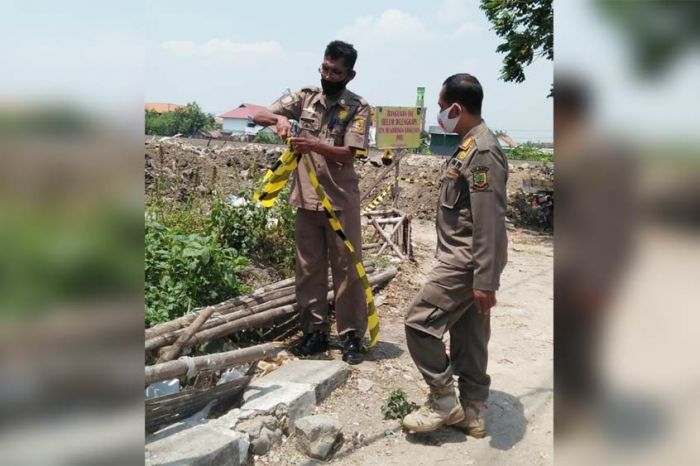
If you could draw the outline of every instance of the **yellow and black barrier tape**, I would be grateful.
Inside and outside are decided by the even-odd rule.
[[[351,254],[359,277],[364,289],[368,311],[368,328],[370,335],[369,349],[373,348],[377,344],[379,337],[379,319],[373,297],[373,293],[364,268],[355,248],[347,237],[329,199],[319,182],[312,166],[306,158],[302,157],[305,168],[313,186],[324,208],[328,220],[332,228],[344,243]],[[260,188],[254,195],[254,199],[259,202],[265,207],[271,207],[280,192],[284,187],[291,173],[297,166],[300,155],[288,148],[264,176]]]
[[[361,216],[377,208],[382,203],[393,187],[396,180],[408,182],[414,184],[421,184],[425,186],[437,186],[438,182],[431,180],[426,177],[416,178],[403,177],[399,176],[388,180],[387,184],[377,197],[376,197],[368,204],[363,209],[362,207]]]
[[[299,155],[295,153],[289,147],[265,174],[258,190],[253,196],[254,200],[258,202],[265,207],[271,207],[274,203],[278,195],[284,188],[288,180],[290,175],[298,165]]]

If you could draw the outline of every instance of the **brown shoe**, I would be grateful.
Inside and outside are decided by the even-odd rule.
[[[453,387],[449,387],[441,390],[437,390],[431,389],[427,402],[419,410],[409,414],[403,419],[403,427],[410,432],[428,432],[436,430],[442,426],[453,425],[459,423],[464,419],[464,413]]]
[[[465,416],[463,420],[454,426],[463,430],[466,434],[475,438],[483,438],[486,436],[485,419],[486,408],[484,401],[468,400],[464,398],[460,398],[460,402],[464,412]]]

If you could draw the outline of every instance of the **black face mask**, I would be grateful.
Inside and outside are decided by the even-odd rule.
[[[321,83],[323,94],[330,96],[335,96],[341,93],[346,86],[347,80],[339,82],[335,82],[324,79],[321,79]]]

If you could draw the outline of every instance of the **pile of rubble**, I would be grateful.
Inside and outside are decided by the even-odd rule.
[[[255,188],[254,182],[261,177],[264,172],[284,151],[284,146],[226,141],[189,140],[173,139],[162,141],[155,139],[146,142],[145,160],[146,192],[148,196],[156,195],[166,201],[183,201],[196,194],[205,198],[215,192],[237,195],[244,193],[252,193]],[[409,154],[401,160],[399,172],[399,198],[394,202],[392,196],[387,196],[380,208],[397,208],[417,219],[434,220],[438,193],[437,182],[446,159],[440,156]],[[553,163],[510,161],[509,166],[508,194],[509,200],[509,218],[517,227],[543,229],[541,210],[536,197],[545,194],[553,204],[554,172]],[[364,195],[376,182],[385,169],[372,161],[378,157],[379,152],[371,150],[369,158],[357,161],[354,166],[360,177],[360,190]],[[389,184],[395,180],[396,174],[393,170],[372,191],[363,204],[368,204]]]

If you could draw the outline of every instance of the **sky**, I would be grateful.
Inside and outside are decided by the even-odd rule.
[[[183,103],[195,101],[206,111],[219,115],[243,103],[269,105],[288,88],[293,91],[307,85],[320,85],[318,69],[327,43],[335,39],[349,41],[358,49],[357,76],[347,87],[376,106],[414,106],[417,86],[425,87],[425,104],[428,109],[427,125],[436,124],[438,94],[443,81],[453,73],[466,72],[477,76],[484,89],[483,117],[492,129],[504,130],[517,140],[552,141],[552,100],[548,98],[553,72],[552,62],[540,59],[525,70],[527,79],[524,83],[506,83],[498,79],[503,55],[494,52],[501,40],[493,32],[477,0],[399,1],[356,0],[351,2],[306,1],[293,3],[280,1],[252,2],[207,2],[150,0],[146,2],[144,34],[145,40],[145,101]]]
[[[588,80],[594,93],[594,107],[596,111],[596,121],[610,133],[619,132],[632,135],[639,140],[698,140],[697,123],[700,119],[700,106],[696,104],[700,99],[700,57],[697,47],[691,52],[683,54],[675,61],[655,80],[641,79],[634,70],[630,45],[617,26],[603,16],[594,3],[580,0],[554,2],[555,63],[556,69],[566,70]],[[659,18],[658,24],[663,24],[663,19]]]
[[[547,98],[552,80],[553,62],[540,59],[527,68],[525,83],[506,83],[498,79],[504,55],[494,52],[501,40],[496,36],[476,0],[355,0],[348,2],[270,0],[266,1],[123,0],[119,2],[22,0],[3,0],[0,18],[0,48],[6,72],[0,74],[0,100],[32,98],[41,101],[48,96],[77,103],[138,122],[143,118],[143,101],[182,103],[197,101],[205,111],[218,115],[246,102],[268,106],[288,88],[294,91],[304,86],[321,84],[318,70],[326,44],[335,38],[353,43],[358,51],[357,76],[348,87],[376,106],[415,106],[417,86],[426,87],[427,125],[436,124],[438,94],[443,81],[453,73],[468,72],[478,77],[484,89],[483,117],[493,130],[504,130],[517,140],[552,141],[552,99]]]

